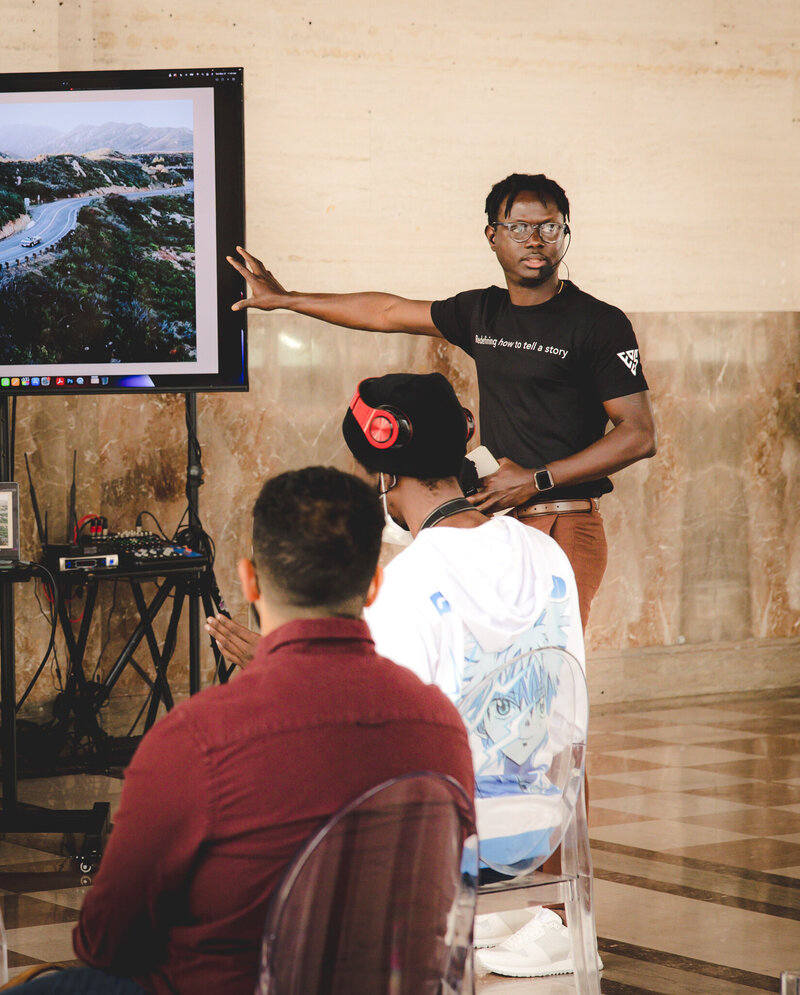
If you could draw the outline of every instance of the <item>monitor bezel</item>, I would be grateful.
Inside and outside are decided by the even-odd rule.
[[[163,374],[147,374],[148,383],[138,376],[135,383],[57,384],[55,367],[49,386],[19,385],[0,386],[0,396],[102,395],[110,394],[236,392],[249,390],[246,310],[232,312],[230,304],[243,295],[242,279],[224,259],[238,245],[245,244],[244,160],[244,108],[243,69],[239,67],[173,67],[164,69],[88,70],[73,72],[42,72],[0,73],[0,92],[43,92],[141,89],[169,87],[176,89],[212,85],[214,94],[214,125],[216,216],[217,342],[219,368],[217,373]],[[220,173],[224,170],[225,182],[219,182]],[[90,369],[83,380],[90,380]],[[131,374],[120,374],[132,380]]]

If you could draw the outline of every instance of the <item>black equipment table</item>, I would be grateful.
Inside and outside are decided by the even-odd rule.
[[[148,729],[154,723],[161,701],[170,710],[175,700],[168,680],[167,669],[176,647],[178,627],[184,603],[188,596],[190,611],[189,669],[189,690],[191,695],[200,690],[200,664],[197,626],[200,602],[207,617],[219,609],[219,596],[208,558],[196,555],[169,562],[143,563],[132,568],[73,570],[59,573],[56,580],[59,586],[58,615],[69,655],[68,691],[88,699],[95,711],[102,707],[126,666],[130,664],[150,689],[151,694],[144,729]],[[125,580],[131,589],[140,620],[102,682],[87,679],[83,664],[100,584],[112,580]],[[86,598],[80,628],[76,638],[64,595],[73,587],[86,588]],[[172,602],[163,649],[159,649],[153,623],[170,596]],[[154,667],[155,674],[152,679],[133,657],[144,638]],[[222,682],[227,680],[229,672],[214,643],[216,674]],[[156,591],[148,603],[141,584],[149,581],[156,582]]]
[[[123,549],[113,569],[65,563],[62,570],[59,556],[52,574],[59,587],[84,586],[88,594],[77,638],[63,598],[58,597],[58,618],[70,656],[66,698],[69,708],[76,708],[76,717],[94,727],[103,738],[96,715],[129,662],[151,689],[145,729],[154,723],[161,701],[169,709],[175,703],[166,673],[176,645],[178,626],[183,605],[188,599],[189,615],[189,693],[200,691],[200,606],[206,614],[227,613],[217,587],[210,558],[183,547],[172,547],[166,539],[164,548],[152,554]],[[84,847],[78,855],[82,871],[90,870],[99,860],[109,828],[110,804],[97,802],[91,810],[45,810],[19,805],[17,794],[17,711],[14,633],[14,583],[30,580],[33,568],[28,563],[0,570],[0,705],[2,760],[3,807],[0,813],[0,832],[85,833]],[[110,579],[129,582],[140,620],[103,682],[87,679],[83,664],[99,584]],[[201,534],[197,495],[204,478],[197,435],[197,396],[189,391],[186,395],[188,532]],[[0,481],[14,480],[13,433],[9,419],[8,395],[0,394]],[[173,601],[163,650],[159,650],[153,622],[170,596]],[[151,679],[134,658],[134,652],[145,638],[156,671]],[[224,683],[234,668],[228,668],[215,642],[211,639],[216,676]],[[148,603],[141,586],[145,581],[155,581],[157,590]],[[88,555],[89,551],[81,547],[79,555]]]
[[[0,713],[2,745],[2,774],[3,796],[0,814],[0,832],[63,833],[84,834],[83,847],[77,856],[82,870],[88,871],[99,859],[110,826],[110,807],[108,803],[95,803],[91,810],[74,810],[39,809],[19,804],[17,788],[16,695],[14,616],[14,583],[30,581],[32,574],[30,566],[20,565],[12,568],[0,570],[0,678]]]

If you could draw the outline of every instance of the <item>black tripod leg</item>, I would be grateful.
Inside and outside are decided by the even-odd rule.
[[[166,580],[160,585],[156,595],[148,606],[144,605],[143,600],[140,609],[140,619],[139,623],[106,677],[104,683],[109,693],[113,687],[144,636],[152,631],[152,623],[173,587],[173,582]]]
[[[158,647],[152,632],[148,633],[148,640],[156,672],[156,679],[145,722],[144,728],[145,732],[152,726],[156,719],[160,702],[162,699],[168,711],[174,707],[174,699],[167,678],[167,667],[175,649],[177,628],[181,616],[185,593],[185,584],[175,584],[175,591],[170,618],[162,652],[158,653]]]
[[[102,686],[87,679],[83,667],[83,663],[100,581],[91,577],[86,583],[86,597],[81,624],[77,639],[75,637],[65,598],[60,596],[58,600],[58,615],[69,658],[69,669],[64,691],[57,694],[53,708],[53,716],[56,721],[56,731],[54,741],[60,743],[59,750],[63,748],[69,736],[70,725],[74,733],[77,749],[84,740],[88,740],[91,753],[102,756],[106,747],[107,736],[97,720],[98,713],[107,696]]]
[[[98,580],[91,580],[87,582],[87,591],[82,620],[77,640],[74,635],[73,624],[67,608],[66,600],[62,595],[58,599],[58,614],[69,657],[70,665],[68,679],[68,684],[77,685],[78,690],[84,690],[88,683],[83,668],[83,662],[98,591]]]
[[[221,597],[213,570],[210,566],[198,579],[198,588],[206,618],[219,613],[231,617]],[[214,638],[210,636],[210,643],[215,662],[215,671],[220,683],[226,683],[235,669],[235,665],[227,666],[223,655]]]
[[[168,583],[176,588],[163,650],[159,651],[158,643],[151,625],[147,628],[145,635],[156,673],[153,697],[157,707],[159,700],[163,700],[168,710],[174,707],[174,701],[166,676],[167,665],[173,654],[176,642],[176,631],[181,612],[184,593],[184,584],[179,582],[173,583],[165,580],[164,584]],[[147,617],[148,611],[140,585],[131,579],[131,586],[139,613],[142,618]]]

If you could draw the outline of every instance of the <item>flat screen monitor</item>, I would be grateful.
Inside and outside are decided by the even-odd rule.
[[[247,390],[246,314],[229,309],[242,292],[241,279],[224,260],[244,239],[243,78],[240,68],[0,74],[0,394],[100,393]]]
[[[0,482],[0,564],[16,563],[19,559],[20,543],[19,514],[19,485],[15,482]]]

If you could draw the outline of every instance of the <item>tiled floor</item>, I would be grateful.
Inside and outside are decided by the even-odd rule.
[[[655,707],[621,707],[593,713],[590,743],[591,830],[599,946],[605,966],[602,987],[605,995],[752,995],[778,991],[780,970],[800,967],[800,690],[792,696],[729,696],[695,704],[664,702]],[[66,855],[60,837],[12,837],[0,843],[0,898],[7,927],[11,976],[37,960],[71,960],[70,931],[88,884]],[[20,782],[20,800],[38,804],[86,807],[97,801],[116,801],[121,782],[112,778],[77,776]],[[556,995],[575,990],[570,977],[520,981],[488,974],[478,978],[479,995]]]

